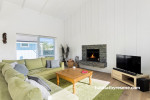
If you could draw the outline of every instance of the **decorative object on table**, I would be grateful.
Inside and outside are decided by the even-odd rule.
[[[74,70],[76,67],[77,66],[73,66]]]
[[[3,33],[2,36],[3,40],[2,40],[5,45],[7,42],[7,33]]]
[[[89,72],[84,70],[80,73],[87,73]]]
[[[66,50],[66,52],[64,47],[65,46],[61,45],[62,55],[62,61],[65,62],[65,66],[66,65],[66,61],[68,58],[70,49],[68,45],[67,44]]]
[[[75,62],[77,65],[78,68],[79,66],[79,56],[76,56],[75,58]]]
[[[67,65],[70,69],[71,68],[74,66],[74,60],[70,59],[68,60],[67,61]]]

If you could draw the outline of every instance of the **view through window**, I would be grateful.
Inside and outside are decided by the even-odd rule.
[[[17,53],[17,57],[18,61],[20,59],[32,59],[40,57],[54,57],[55,55],[55,39],[50,37],[38,36],[17,34],[16,49]]]

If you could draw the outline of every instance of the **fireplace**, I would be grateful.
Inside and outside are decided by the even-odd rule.
[[[99,49],[87,49],[87,61],[95,61],[99,62],[100,60],[99,53]]]
[[[92,69],[91,68],[93,69],[96,68],[103,68],[107,67],[107,45],[105,44],[102,44],[98,45],[82,45],[82,60],[80,60],[79,65],[80,63],[80,67]]]
[[[105,63],[106,66],[107,64],[107,48],[106,44],[101,44],[99,45],[82,45],[82,61],[86,61],[90,63],[99,63],[97,62],[101,63]],[[92,57],[93,52],[94,54]]]

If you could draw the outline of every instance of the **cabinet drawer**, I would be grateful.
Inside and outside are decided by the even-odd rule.
[[[113,77],[117,79],[122,79],[122,74],[120,72],[113,70],[112,73],[112,77]]]

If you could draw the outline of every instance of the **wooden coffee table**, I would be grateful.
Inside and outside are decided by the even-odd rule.
[[[59,85],[59,78],[65,79],[66,80],[72,83],[73,83],[73,92],[75,95],[75,90],[76,92],[75,87],[75,83],[85,78],[89,77],[89,83],[91,86],[91,79],[93,72],[94,71],[85,70],[86,69],[74,68],[69,68],[58,72],[56,72],[57,78],[57,85]],[[85,71],[88,71],[88,73],[80,73],[84,70]]]

